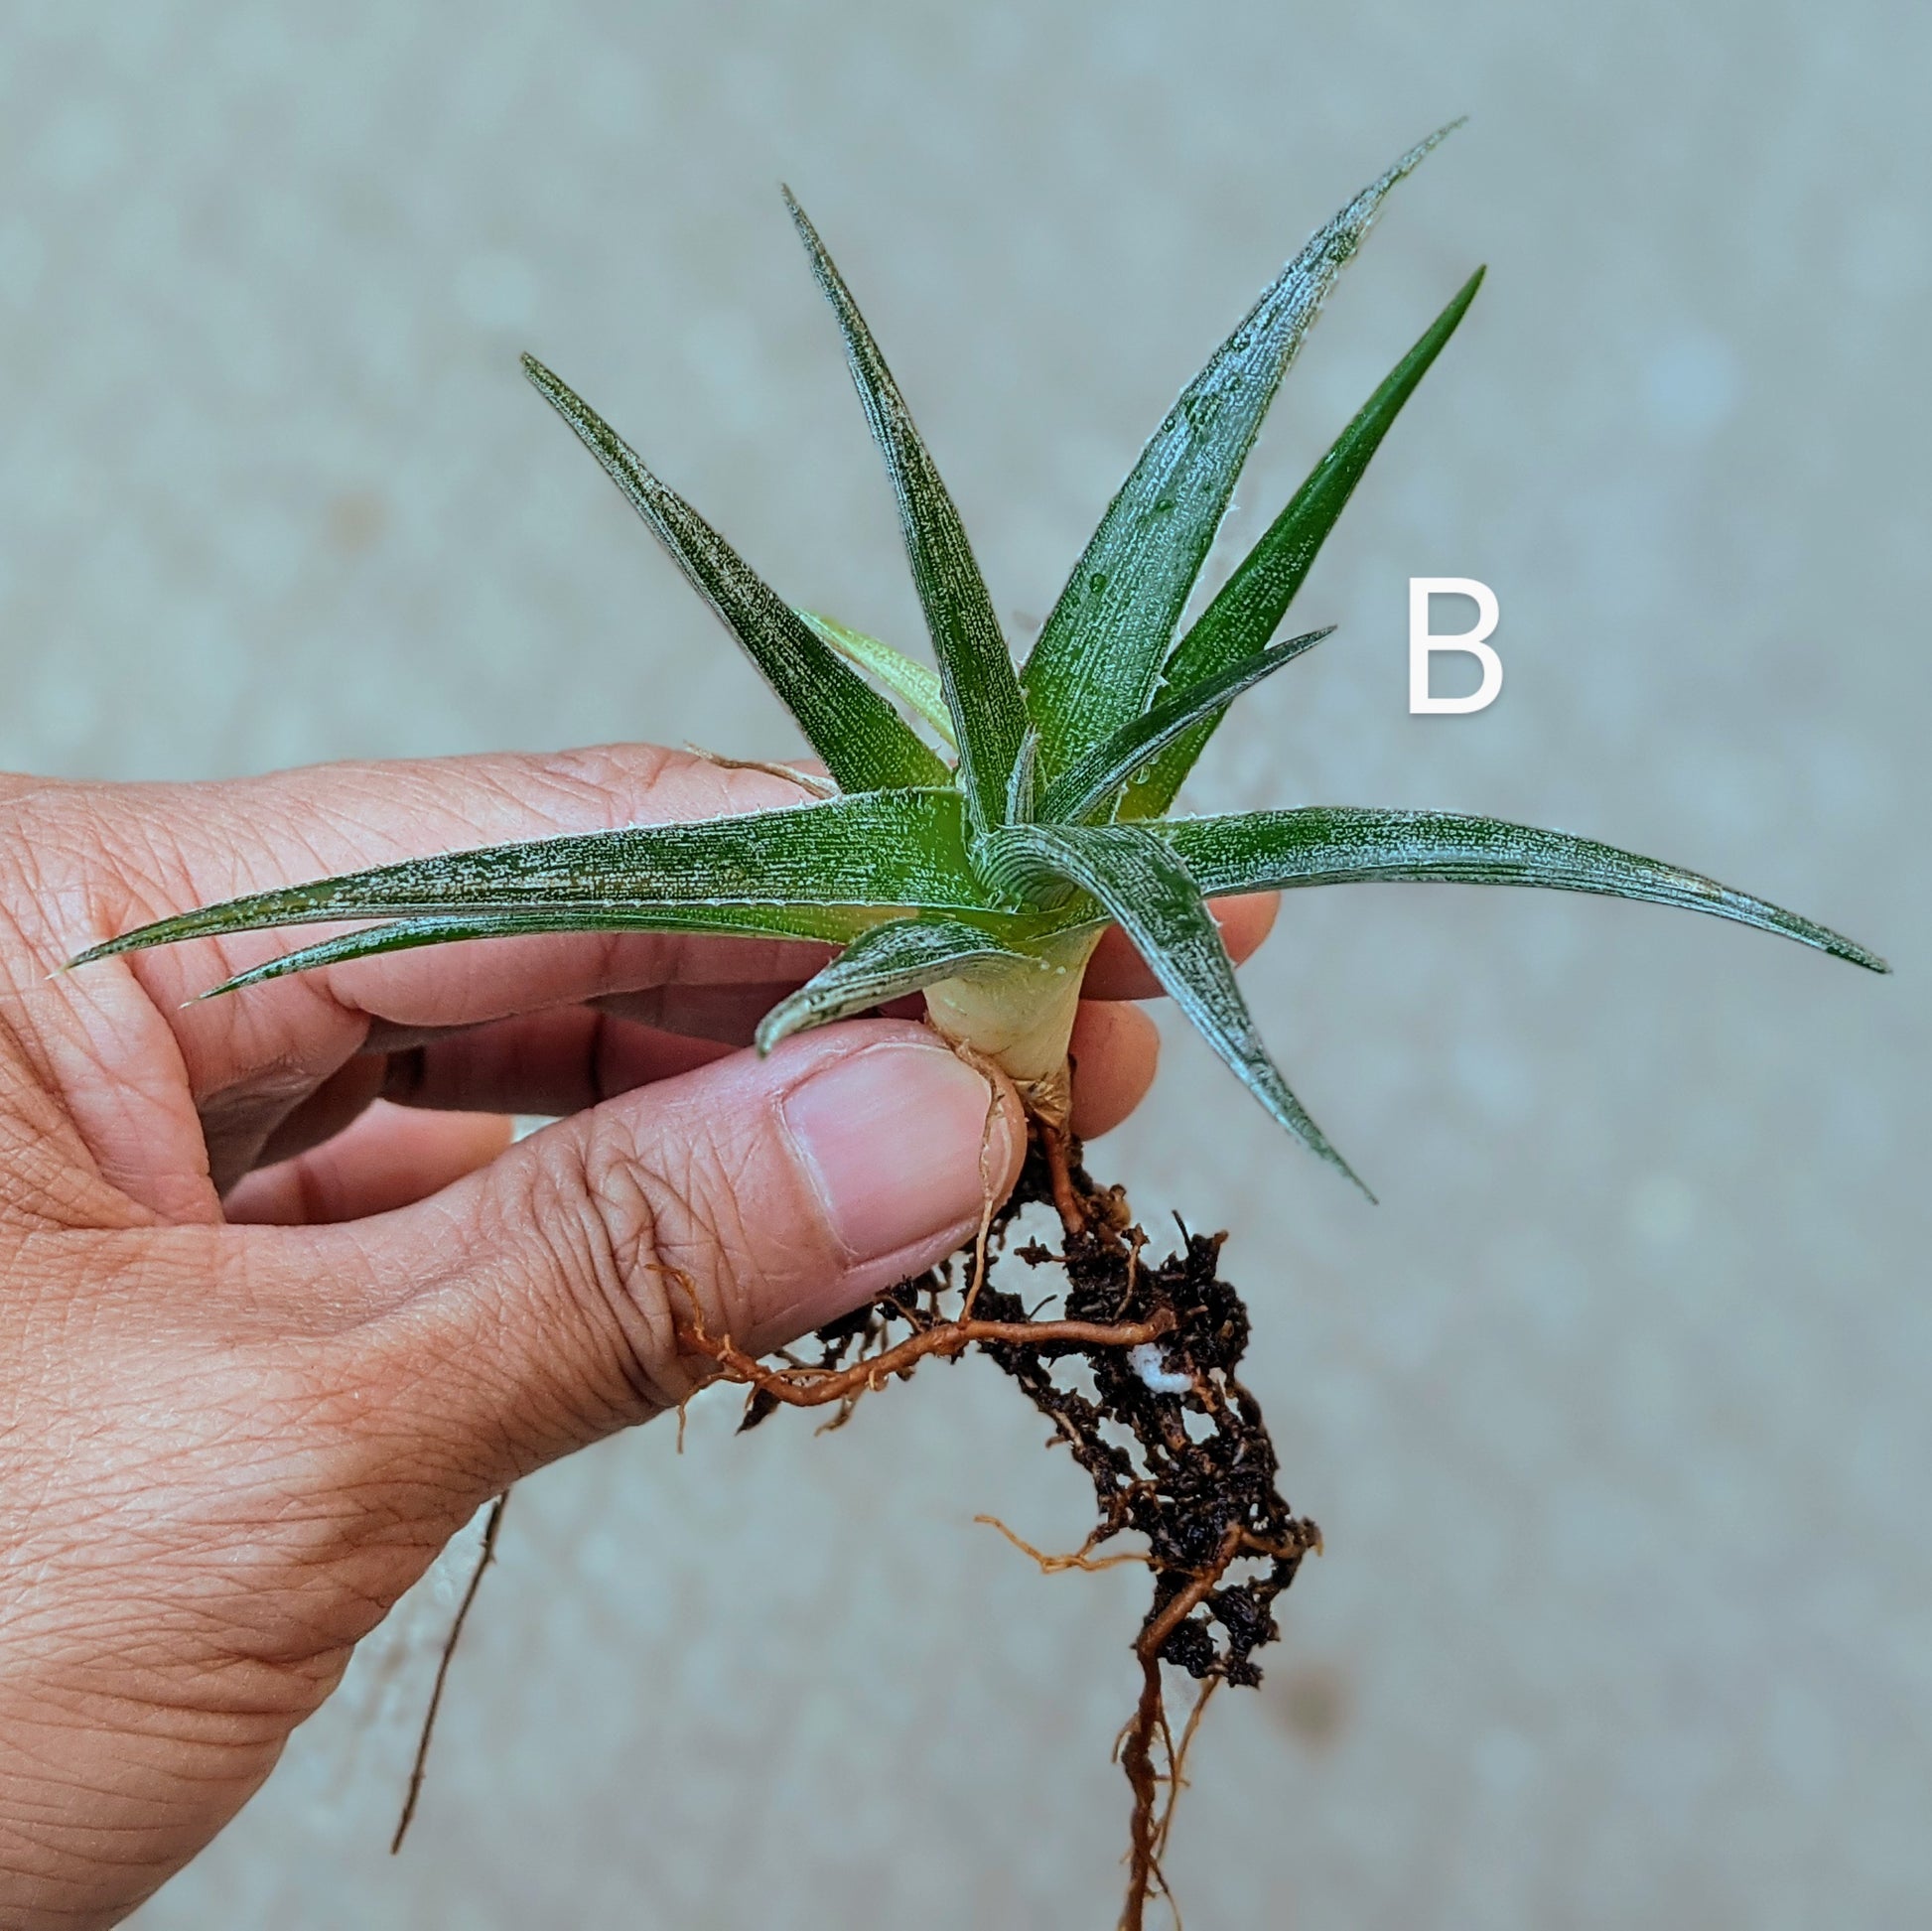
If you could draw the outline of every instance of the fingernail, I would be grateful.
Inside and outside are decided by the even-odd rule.
[[[783,1101],[783,1116],[805,1166],[815,1176],[832,1226],[852,1257],[854,1268],[891,1259],[912,1274],[933,1264],[976,1223],[983,1207],[982,1149],[993,1185],[1003,1185],[1010,1160],[1004,1115],[994,1117],[991,1143],[987,1143],[990,1083],[941,1044],[906,1040],[866,1047],[815,1072]]]

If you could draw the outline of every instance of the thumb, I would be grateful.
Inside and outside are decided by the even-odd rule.
[[[758,1353],[785,1344],[934,1265],[972,1239],[988,1199],[1002,1200],[1017,1177],[1026,1140],[1018,1101],[914,1024],[867,1019],[793,1038],[764,1060],[745,1051],[553,1124],[426,1203],[359,1224],[359,1274],[377,1269],[388,1310],[359,1330],[369,1348],[362,1408],[390,1444],[437,1448],[477,1478],[480,1496],[593,1440],[675,1405],[704,1379],[708,1364],[679,1347],[678,1332],[696,1313],[708,1331]]]

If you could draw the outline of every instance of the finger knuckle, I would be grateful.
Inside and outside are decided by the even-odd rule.
[[[530,1224],[551,1252],[553,1270],[630,1400],[652,1411],[676,1405],[690,1390],[691,1378],[679,1371],[678,1329],[681,1318],[702,1317],[691,1279],[666,1253],[665,1230],[685,1217],[678,1177],[660,1172],[630,1149],[621,1153],[597,1136],[560,1136],[556,1151],[537,1168],[538,1182],[530,1206]]]

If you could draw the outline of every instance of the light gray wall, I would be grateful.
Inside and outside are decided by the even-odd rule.
[[[1883,984],[1772,940],[1647,909],[1443,889],[1310,894],[1248,984],[1291,1075],[1386,1202],[1374,1212],[1273,1132],[1190,1039],[1174,1036],[1156,1106],[1102,1152],[1145,1209],[1236,1229],[1228,1260],[1260,1313],[1252,1376],[1278,1428],[1291,1494],[1330,1538],[1290,1598],[1268,1688],[1215,1708],[1170,1860],[1192,1927],[1902,1926],[1932,1911],[1925,1186],[1928,294],[1927,12],[1898,0],[1331,6],[600,4],[7,5],[0,20],[0,761],[62,773],[210,775],[297,760],[642,737],[783,751],[779,713],[515,368],[527,345],[579,384],[791,595],[902,639],[916,633],[886,492],[774,185],[798,189],[869,307],[966,512],[1001,608],[1024,635],[1171,394],[1301,235],[1416,135],[1462,110],[1473,120],[1399,196],[1308,350],[1241,494],[1248,534],[1475,261],[1491,281],[1354,503],[1300,609],[1343,628],[1225,733],[1197,800],[1458,804],[1584,829],[1707,869],[1850,928],[1900,964]],[[827,1441],[783,1420],[742,1443],[702,1404],[683,1459],[654,1428],[527,1484],[458,1671],[420,1831],[401,1862],[381,1855],[440,1611],[434,1591],[405,1607],[249,1815],[139,1918],[144,1928],[1102,1924],[1111,1921],[1125,1803],[1106,1751],[1131,1695],[1132,1577],[1039,1579],[969,1518],[990,1509],[1045,1544],[1078,1538],[1082,1486],[995,1375],[931,1370]],[[1474,574],[1501,594],[1508,689],[1476,719],[1407,717],[1401,624],[1409,574]]]

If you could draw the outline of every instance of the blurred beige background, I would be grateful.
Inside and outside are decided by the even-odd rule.
[[[868,307],[952,483],[1016,638],[1029,636],[1143,435],[1284,254],[1411,139],[1460,111],[1473,119],[1399,195],[1297,368],[1239,499],[1248,536],[1475,261],[1491,280],[1363,486],[1296,613],[1342,632],[1238,714],[1193,798],[1461,805],[1583,829],[1714,872],[1843,926],[1894,957],[1887,984],[1763,937],[1641,907],[1434,888],[1304,894],[1247,981],[1280,1058],[1386,1204],[1374,1212],[1278,1135],[1190,1039],[1173,1035],[1158,1106],[1098,1153],[1144,1210],[1236,1229],[1228,1263],[1261,1314],[1251,1376],[1279,1430],[1289,1492],[1330,1539],[1291,1595],[1266,1690],[1216,1706],[1170,1859],[1190,1928],[1902,1926],[1932,1919],[1931,1307],[1925,1284],[1927,387],[1930,16],[1904,0],[1370,6],[434,4],[6,4],[0,10],[0,760],[62,774],[209,776],[301,760],[643,737],[784,751],[776,707],[514,365],[527,345],[580,386],[792,597],[902,640],[918,633],[886,489],[775,186],[800,192]],[[1047,1545],[1078,1538],[1083,1486],[990,1370],[962,1367],[820,1441],[785,1419],[739,1443],[728,1405],[620,1441],[527,1484],[456,1673],[423,1816],[401,1861],[383,1855],[450,1579],[406,1603],[241,1823],[139,1916],[142,1928],[1109,1925],[1126,1805],[1107,1750],[1132,1694],[1133,1578],[1040,1578],[969,1518],[990,1509]],[[1403,613],[1408,575],[1475,575],[1499,591],[1508,687],[1476,718],[1406,715]]]

